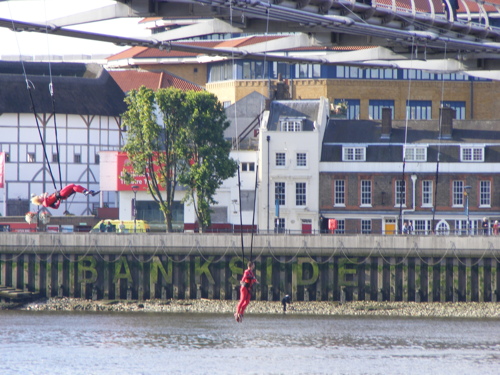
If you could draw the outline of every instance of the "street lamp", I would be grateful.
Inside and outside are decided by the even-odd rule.
[[[132,185],[131,188],[134,193],[133,209],[134,221],[134,233],[136,233],[136,218],[137,214],[136,203],[136,199],[137,191],[139,190],[139,186],[136,185]]]
[[[465,212],[467,217],[466,226],[467,230],[465,234],[470,235],[470,229],[469,210],[469,195],[471,188],[471,186],[464,186],[464,193],[466,200],[465,208]]]

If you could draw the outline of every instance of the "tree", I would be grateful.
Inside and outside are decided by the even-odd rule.
[[[164,215],[167,231],[172,232],[172,209],[174,201],[175,190],[178,183],[178,175],[183,171],[183,159],[179,158],[181,148],[187,134],[185,125],[189,118],[188,108],[185,104],[185,92],[175,89],[160,89],[155,93],[143,86],[138,90],[132,90],[128,95],[125,100],[128,105],[128,109],[123,116],[123,125],[128,131],[127,141],[124,149],[127,153],[133,172],[145,176],[149,193],[158,204],[161,211]],[[133,176],[128,176],[129,183],[133,181]]]
[[[189,91],[186,98],[191,114],[188,126],[188,140],[185,144],[185,160],[191,165],[180,177],[179,181],[188,188],[187,202],[193,203],[201,232],[205,230],[211,223],[211,211],[210,206],[217,203],[214,198],[217,188],[222,184],[224,180],[234,176],[238,166],[236,161],[230,158],[231,144],[224,137],[224,131],[229,126],[224,109],[221,104],[214,95],[207,92],[201,92]]]
[[[172,210],[176,188],[179,183],[187,188],[185,201],[193,204],[202,232],[210,223],[210,205],[216,203],[213,197],[217,189],[225,179],[234,176],[237,166],[236,162],[229,157],[230,143],[224,139],[223,132],[229,126],[223,108],[214,95],[204,92],[186,91],[170,88],[155,91],[142,87],[138,90],[132,90],[125,99],[129,107],[123,116],[123,124],[128,130],[128,137],[124,149],[127,153],[133,173],[145,176],[149,193],[158,204],[164,216],[168,232],[172,231]],[[134,178],[130,175],[124,178],[132,182]]]

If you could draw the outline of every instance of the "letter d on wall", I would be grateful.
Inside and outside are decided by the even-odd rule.
[[[311,285],[315,283],[318,279],[319,275],[319,268],[317,262],[307,257],[299,257],[296,265],[297,285]],[[303,279],[304,271],[304,265],[309,264],[312,271],[308,279]]]

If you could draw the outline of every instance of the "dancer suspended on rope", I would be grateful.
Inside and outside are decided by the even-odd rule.
[[[237,306],[236,311],[234,315],[237,322],[242,322],[245,311],[250,301],[251,297],[251,291],[253,284],[258,283],[253,271],[256,265],[250,260],[247,264],[247,268],[244,272],[241,282],[240,293],[240,300]]]
[[[36,195],[31,198],[32,203],[36,205],[41,205],[45,207],[57,209],[60,205],[61,201],[67,199],[71,196],[76,193],[81,193],[88,196],[95,196],[100,192],[87,189],[80,185],[70,184],[50,195],[46,192],[41,195]]]

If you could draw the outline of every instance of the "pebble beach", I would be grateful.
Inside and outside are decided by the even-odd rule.
[[[389,302],[360,301],[343,303],[323,301],[319,302],[313,301],[305,302],[299,301],[288,305],[286,314],[352,316],[391,316],[396,317],[473,318],[500,318],[500,302],[488,302],[484,303],[472,302],[443,303]],[[2,306],[10,309],[36,311],[85,311],[155,313],[210,313],[233,314],[238,301],[198,299],[194,300],[183,300],[109,301],[102,300],[96,301],[63,297],[33,302],[25,305],[13,306]],[[280,302],[252,301],[247,310],[246,315],[253,314],[283,314],[283,309]]]

